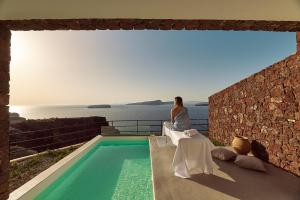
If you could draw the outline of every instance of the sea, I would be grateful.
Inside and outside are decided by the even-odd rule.
[[[172,105],[111,105],[111,108],[88,108],[88,105],[57,105],[53,106],[10,106],[9,111],[18,113],[20,117],[24,117],[27,119],[36,119],[59,118],[88,117],[93,116],[97,116],[106,117],[107,121],[126,120],[157,120],[170,121],[170,112]],[[200,124],[205,123],[208,116],[208,106],[196,106],[193,104],[185,104],[185,108],[186,106],[193,124]],[[126,124],[132,124],[136,122],[122,122],[121,126],[122,125]],[[195,125],[194,128],[200,129],[204,127],[202,126],[200,127]],[[150,122],[153,124],[157,124],[160,122]],[[116,121],[113,125],[117,126]]]

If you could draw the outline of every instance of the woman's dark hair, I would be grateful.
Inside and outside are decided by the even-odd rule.
[[[176,98],[175,96],[175,101],[176,105],[184,106],[183,105],[183,101],[181,97],[177,96]]]

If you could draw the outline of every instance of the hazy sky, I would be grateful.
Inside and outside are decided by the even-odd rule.
[[[57,31],[13,32],[12,38],[11,87],[11,105],[87,104],[118,103],[160,99],[165,100],[170,100],[179,95],[186,100],[206,101],[209,96],[254,73],[282,59],[295,52],[296,47],[295,40],[295,33],[247,32],[219,31],[147,31]]]

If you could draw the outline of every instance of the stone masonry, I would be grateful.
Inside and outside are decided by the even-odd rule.
[[[11,34],[9,30],[0,27],[0,200],[8,199],[8,190],[9,184],[8,186],[9,166],[9,148],[8,127],[9,129],[8,113],[9,93],[9,74],[10,52],[10,42]]]
[[[299,76],[300,36],[298,32],[297,37],[298,44],[297,47],[297,54],[293,55],[282,61],[210,97],[210,112],[209,110],[210,128],[213,137],[229,144],[234,134],[246,135],[264,144],[269,152],[270,156],[270,162],[295,174],[300,175],[299,168],[300,159],[299,140],[299,131],[300,127],[299,116],[299,84],[300,80]],[[11,34],[9,30],[21,31],[38,30],[139,30],[147,29],[158,30],[252,30],[279,31],[300,31],[300,21],[270,21],[248,20],[184,20],[162,19],[49,19],[43,19],[37,20],[34,19],[30,20],[0,20],[0,162],[0,200],[8,199],[8,168],[9,164],[8,131],[9,123],[8,119],[9,87],[10,38]]]
[[[239,135],[248,137],[250,141],[255,140],[264,146],[269,156],[269,162],[294,174],[300,176],[300,81],[300,56],[299,54],[300,36],[297,32],[297,53],[243,80],[209,97],[209,129],[211,137],[228,145],[230,145],[234,136]]]
[[[300,31],[300,21],[276,21],[254,20],[222,20],[200,19],[194,19],[190,20],[182,19],[181,20],[177,19],[33,19],[29,20],[0,20],[0,25],[6,26],[9,30],[21,30],[25,31],[32,30],[99,30],[142,30],[146,29],[155,30],[227,30],[253,30],[257,31],[261,30],[268,31],[286,31],[293,32]]]

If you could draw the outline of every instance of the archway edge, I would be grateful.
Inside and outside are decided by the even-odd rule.
[[[260,31],[295,32],[300,31],[300,21],[277,21],[255,20],[225,20],[191,19],[119,19],[30,19],[28,20],[0,20],[0,26],[13,31],[48,30],[226,30],[247,31],[245,30]]]

